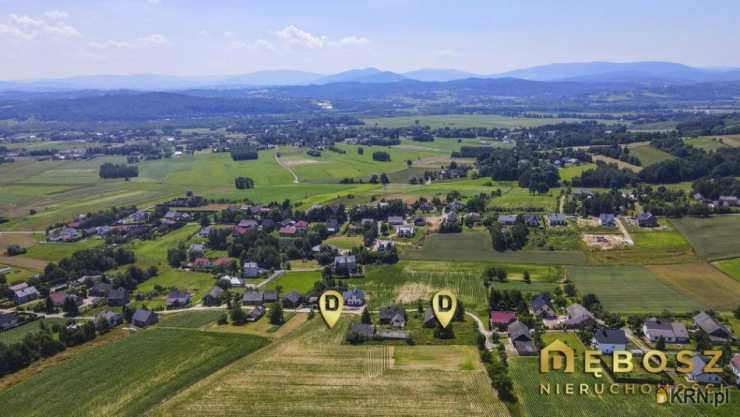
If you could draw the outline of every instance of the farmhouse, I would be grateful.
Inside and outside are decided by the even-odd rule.
[[[555,214],[549,214],[546,217],[548,226],[563,226],[567,224],[566,216],[564,214],[558,213],[553,213]]]
[[[375,327],[371,324],[354,324],[351,329],[351,334],[356,336],[363,340],[369,340],[373,338],[375,334]]]
[[[246,291],[243,296],[242,301],[243,305],[262,305],[264,302],[264,296],[263,292],[259,291]]]
[[[344,300],[344,305],[352,307],[359,307],[364,305],[366,301],[365,300],[365,293],[361,289],[357,288],[353,288],[353,289],[343,292],[342,296]]]
[[[38,298],[40,294],[36,288],[32,286],[29,286],[25,283],[8,287],[12,292],[12,297],[16,304],[20,305],[29,302]]]
[[[296,291],[292,291],[288,293],[283,297],[283,304],[282,302],[284,308],[294,309],[299,308],[303,301],[303,296]]]
[[[401,225],[396,228],[396,232],[398,236],[398,237],[405,238],[409,238],[413,237],[415,233],[415,229],[413,225]]]
[[[555,313],[550,304],[550,297],[546,294],[543,293],[534,298],[531,303],[531,309],[533,314],[544,319],[552,319],[556,317]]]
[[[693,317],[694,324],[700,329],[707,333],[711,341],[717,343],[723,343],[733,339],[733,335],[729,329],[713,317],[702,311]]]
[[[692,357],[691,361],[693,365],[693,369],[686,377],[687,380],[691,382],[703,384],[718,384],[722,383],[722,378],[720,374],[704,372],[704,369],[708,362],[706,358],[697,353]]]
[[[657,227],[658,225],[657,218],[649,212],[645,212],[638,215],[637,218],[638,225],[641,227]]]
[[[123,306],[129,303],[129,292],[124,288],[121,287],[110,290],[107,297],[107,304],[110,306]]]
[[[225,292],[224,289],[218,286],[214,286],[203,298],[203,303],[206,305],[220,305],[223,296]]]
[[[611,354],[615,351],[621,351],[626,349],[627,339],[623,330],[619,329],[600,329],[595,332],[591,342],[592,346],[597,349],[603,354]]]
[[[352,274],[358,272],[358,267],[355,255],[346,255],[344,256],[339,256],[335,257],[334,263],[334,267],[335,273],[340,274]]]
[[[599,217],[599,225],[603,227],[615,227],[616,225],[616,219],[614,214],[608,213],[602,213]]]
[[[406,324],[406,315],[405,311],[401,306],[395,305],[390,305],[379,308],[379,320],[380,324],[390,325],[395,328],[404,328]]]
[[[528,327],[521,321],[517,320],[508,325],[507,330],[508,335],[517,353],[522,356],[532,356],[537,354],[537,350],[529,331]]]
[[[646,339],[652,343],[656,343],[661,336],[666,343],[681,344],[685,344],[689,342],[689,335],[685,326],[679,322],[667,322],[653,317],[645,321],[642,328],[643,333]]]
[[[403,224],[404,220],[402,216],[388,216],[387,221],[390,225],[395,226],[399,226]]]
[[[539,219],[537,215],[526,215],[524,218],[525,224],[529,227],[538,227],[540,226],[539,221]]]
[[[8,330],[17,326],[22,322],[20,318],[16,314],[10,313],[12,314],[6,314],[0,313],[0,330]]]
[[[516,313],[512,311],[490,311],[489,321],[491,329],[497,329],[502,331],[507,328],[509,324],[516,320]]]
[[[169,309],[177,308],[181,308],[187,306],[191,301],[191,297],[189,293],[175,289],[168,294],[166,300],[166,307]]]
[[[110,328],[114,327],[122,323],[123,319],[122,315],[120,313],[116,313],[111,311],[105,311],[97,314],[96,317],[96,322],[101,320],[105,320]]]
[[[594,326],[597,323],[594,317],[586,308],[579,304],[575,303],[568,306],[566,309],[569,318],[565,321],[565,325],[569,327],[579,328],[590,327]]]
[[[246,319],[247,322],[255,322],[261,318],[265,313],[265,309],[266,310],[264,306],[257,306],[248,313]]]
[[[154,312],[148,310],[142,309],[138,309],[132,317],[132,322],[135,326],[140,327],[146,327],[158,323],[158,315]]]

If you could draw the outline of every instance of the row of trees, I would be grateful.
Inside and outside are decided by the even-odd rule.
[[[238,189],[250,189],[254,188],[254,181],[252,178],[248,177],[238,177],[236,178],[235,179],[235,187]]]
[[[105,163],[100,166],[99,171],[99,176],[104,179],[121,178],[129,178],[138,177],[139,173],[138,166],[123,164]]]

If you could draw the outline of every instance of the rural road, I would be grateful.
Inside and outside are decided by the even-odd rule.
[[[493,344],[491,338],[492,332],[486,329],[486,327],[480,318],[469,312],[464,313],[469,316],[475,320],[477,324],[479,332],[485,337],[485,346],[488,351],[493,351]]]
[[[297,175],[292,169],[292,168],[283,163],[277,155],[275,155],[275,159],[278,164],[283,168],[287,170],[294,178],[293,183],[299,184],[299,179]]]
[[[270,282],[282,275],[285,272],[282,270],[276,270],[272,275],[262,282],[256,285],[256,288],[260,288],[266,285]]]
[[[618,226],[624,237],[626,243],[632,246],[634,245],[634,241],[619,217],[615,217],[617,218],[615,220]]]

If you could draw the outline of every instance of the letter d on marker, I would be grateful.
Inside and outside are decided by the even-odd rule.
[[[343,308],[343,298],[342,294],[336,291],[330,290],[325,292],[320,296],[319,303],[319,309],[323,319],[329,328],[333,328],[340,316]]]
[[[438,292],[432,297],[432,309],[437,319],[443,328],[447,327],[455,314],[456,308],[456,296],[449,290],[444,289]]]

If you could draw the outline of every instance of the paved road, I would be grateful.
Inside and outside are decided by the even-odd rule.
[[[277,155],[275,155],[275,159],[278,164],[289,172],[294,178],[293,183],[299,183],[299,179],[297,175],[292,169],[292,168],[283,163]]]

